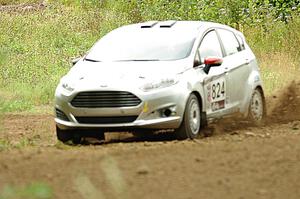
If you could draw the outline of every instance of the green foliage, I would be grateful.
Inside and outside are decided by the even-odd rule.
[[[227,0],[226,1],[220,0],[134,0],[130,1],[126,0],[121,0],[113,1],[107,0],[101,5],[114,4],[113,8],[118,10],[119,13],[126,13],[128,16],[131,22],[154,20],[165,20],[169,19],[184,20],[208,20],[223,23],[234,26],[241,24],[246,24],[254,26],[263,24],[268,19],[272,19],[273,21],[280,20],[286,22],[292,19],[292,14],[300,12],[300,0],[294,0],[290,1],[278,0]]]
[[[67,6],[71,6],[75,7],[88,9],[91,8],[95,8],[103,6],[105,2],[102,0],[90,0],[86,1],[82,0],[51,0],[50,2],[54,3],[56,2],[63,5]]]
[[[10,144],[7,140],[1,139],[0,140],[0,152],[6,150],[10,148]],[[0,198],[1,199],[1,196]]]
[[[300,52],[297,47],[300,42],[300,0],[229,0],[225,1],[221,0],[85,0],[48,0],[45,8],[41,8],[37,10],[20,12],[12,11],[0,11],[0,110],[5,112],[27,110],[37,105],[48,104],[52,102],[55,88],[59,80],[69,69],[71,59],[83,55],[102,36],[116,27],[126,24],[152,20],[208,20],[227,24],[243,31],[249,43],[259,58],[270,53],[276,53],[280,52],[292,55],[294,63],[300,60]],[[13,3],[34,3],[42,1],[28,0],[16,0],[12,1],[0,0],[0,4]]]
[[[268,23],[263,26],[257,26],[254,30],[254,28],[248,26],[244,27],[244,33],[248,35],[248,40],[251,41],[251,46],[255,47],[255,49],[259,49],[267,51],[292,51],[289,53],[295,53],[299,55],[299,51],[294,52],[290,49],[296,49],[300,40],[300,35],[299,31],[300,23],[300,18],[298,17],[286,24],[280,21],[276,21]]]
[[[23,138],[19,140],[17,141],[19,142],[11,142],[6,139],[1,139],[0,137],[0,152],[3,151],[13,149],[22,149],[26,147],[32,146],[36,146],[36,144],[35,144],[38,138],[36,137],[32,137],[34,138]],[[0,198],[1,199],[1,196]]]
[[[0,102],[0,112],[8,112],[17,111],[28,110],[32,108],[34,106],[31,103],[31,102],[21,100],[17,100],[9,101],[3,100],[1,101]]]
[[[31,184],[24,187],[19,187],[7,186],[6,185],[0,193],[0,199],[48,199],[52,198],[53,195],[52,190],[47,184],[43,183],[31,183]]]
[[[9,5],[13,4],[28,3],[36,3],[40,1],[38,0],[0,0],[0,5]]]

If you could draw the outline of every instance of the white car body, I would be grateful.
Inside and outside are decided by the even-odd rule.
[[[247,44],[242,33],[227,26],[215,23],[195,21],[166,21],[162,22],[149,22],[124,26],[107,34],[112,37],[121,37],[111,42],[122,42],[122,35],[127,40],[135,40],[146,35],[157,35],[169,35],[171,41],[182,43],[191,37],[191,48],[186,57],[168,60],[114,60],[110,56],[102,57],[102,60],[97,60],[98,50],[104,42],[98,41],[88,54],[77,62],[66,76],[62,78],[56,90],[55,99],[56,116],[55,121],[59,129],[98,129],[109,130],[113,128],[124,128],[128,127],[158,129],[177,129],[182,125],[188,100],[191,94],[196,95],[201,111],[201,126],[207,120],[225,117],[238,113],[246,118],[250,109],[252,96],[255,90],[260,90],[262,102],[264,105],[262,82],[257,62],[255,56]],[[217,67],[211,67],[208,74],[205,70],[204,57],[201,57],[202,48],[205,44],[204,39],[209,33],[211,38],[217,35],[222,53],[222,64]],[[222,29],[225,35],[231,33],[235,36],[239,46],[233,55],[227,53],[222,40]],[[142,45],[156,45],[154,41],[150,39]],[[176,48],[176,44],[170,44],[170,52]],[[263,107],[259,114],[264,114],[265,110]],[[81,92],[89,92],[78,96]],[[133,49],[138,53],[138,49]],[[102,54],[106,53],[102,49]],[[196,117],[197,112],[193,113]]]

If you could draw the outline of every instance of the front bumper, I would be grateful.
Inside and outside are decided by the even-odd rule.
[[[71,101],[78,93],[86,91],[87,90],[79,90],[72,93],[66,94],[58,87],[55,98],[55,109],[56,109],[64,113],[68,121],[56,115],[55,121],[58,126],[62,129],[85,128],[102,128],[106,129],[115,128],[124,128],[124,129],[133,127],[138,128],[167,129],[178,128],[181,123],[185,107],[185,103],[189,93],[185,91],[179,83],[170,87],[156,90],[149,92],[145,92],[138,90],[125,90],[137,96],[142,101],[139,105],[131,107],[111,108],[77,108],[72,106]],[[114,122],[96,123],[83,123],[78,121],[78,117],[85,117],[89,118],[98,117],[127,117],[136,116],[135,121],[118,123]],[[114,88],[110,88],[109,91],[119,91]],[[89,89],[89,91],[99,91],[99,89]],[[167,109],[170,114],[164,114]]]
[[[174,117],[145,120],[137,120],[131,123],[108,124],[81,124],[77,122],[73,122],[65,121],[55,118],[55,121],[58,126],[63,129],[74,128],[102,128],[106,129],[123,128],[125,129],[130,127],[143,128],[163,129],[178,128],[181,121],[181,118],[178,116],[172,116]]]

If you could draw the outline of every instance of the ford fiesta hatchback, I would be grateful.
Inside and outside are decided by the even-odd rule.
[[[238,114],[256,123],[261,123],[265,115],[265,104],[262,83],[259,70],[255,56],[247,44],[242,33],[230,27],[215,23],[196,21],[153,21],[129,25],[118,28],[112,31],[99,40],[84,57],[80,58],[62,79],[57,87],[55,95],[56,129],[58,141],[66,142],[72,139],[76,144],[84,137],[93,137],[104,140],[104,132],[110,131],[134,129],[136,134],[144,134],[143,129],[173,129],[178,139],[195,138],[208,121]]]

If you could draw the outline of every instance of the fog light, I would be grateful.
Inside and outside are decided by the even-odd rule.
[[[163,112],[163,116],[165,117],[169,117],[172,113],[173,112],[169,109],[165,109]]]
[[[173,107],[169,107],[164,109],[161,109],[161,116],[164,117],[168,117],[172,116],[176,114],[176,109],[174,105]]]

